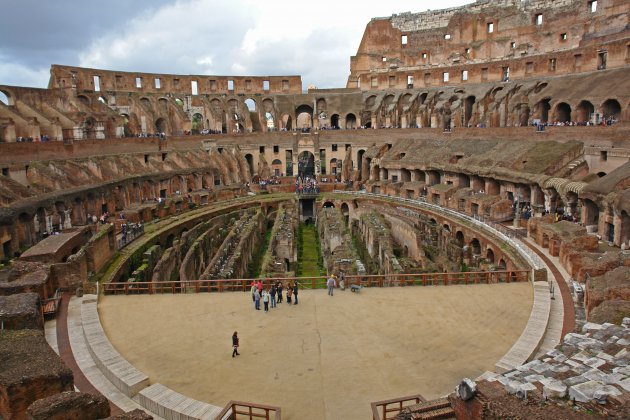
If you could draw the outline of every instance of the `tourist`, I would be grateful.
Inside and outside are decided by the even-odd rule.
[[[277,291],[276,286],[274,283],[271,287],[270,292],[270,296],[271,308],[275,308],[276,306],[276,297]]]
[[[330,275],[327,281],[328,294],[329,296],[333,296],[333,292],[335,285],[335,280],[334,275]]]
[[[260,295],[262,295],[263,287],[262,279],[261,281],[260,278],[257,284],[257,288]]]
[[[270,296],[266,289],[265,291],[264,289],[262,296],[262,298],[264,306],[264,312],[268,312],[269,308],[269,304]]]
[[[257,288],[254,293],[254,297],[255,307],[256,310],[260,310],[260,301],[261,297],[260,293]]]
[[[253,280],[251,286],[251,290],[252,300],[255,305],[255,292],[257,291],[257,287],[255,282]]]
[[[292,301],[292,296],[293,290],[290,282],[287,286],[287,304],[291,305]]]
[[[239,341],[237,330],[233,333],[232,340],[232,344],[233,350],[232,357],[234,357],[237,355],[241,355],[238,353]]]
[[[282,292],[283,294],[283,283],[280,281],[278,281],[277,286],[278,298],[277,302],[280,303],[282,303],[283,299]]]
[[[341,290],[344,291],[345,289],[345,274],[343,270],[340,270],[339,277],[339,281]]]
[[[298,303],[298,285],[297,281],[296,281],[293,286],[293,294],[295,298],[294,301],[294,305],[297,305]]]

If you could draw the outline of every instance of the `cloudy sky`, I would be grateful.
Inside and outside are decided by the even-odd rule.
[[[2,0],[2,22],[0,26],[0,84],[23,86],[47,87],[50,64],[60,64],[126,71],[219,75],[301,75],[304,87],[313,84],[320,88],[344,87],[349,70],[349,58],[356,53],[365,27],[370,18],[408,11],[417,12],[466,4],[474,0],[424,0],[364,1],[319,0],[315,2],[239,0]]]

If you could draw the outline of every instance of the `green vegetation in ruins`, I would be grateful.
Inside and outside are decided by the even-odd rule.
[[[315,225],[310,224],[300,223],[298,230],[298,254],[297,277],[322,276],[326,274],[323,266],[323,262],[321,255],[320,243]]]
[[[260,276],[263,264],[264,258],[268,250],[272,234],[272,229],[267,229],[264,234],[263,241],[256,249],[252,256],[252,260],[248,267],[247,278],[256,278]]]
[[[355,230],[353,227],[351,234],[351,236],[354,247],[357,251],[359,258],[363,263],[367,274],[379,274],[379,267],[377,263],[369,254],[367,249],[360,236],[355,234]]]

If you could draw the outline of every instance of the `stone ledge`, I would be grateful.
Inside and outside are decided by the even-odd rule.
[[[134,399],[141,405],[150,411],[166,419],[193,420],[209,420],[214,419],[221,411],[220,407],[209,404],[189,398],[170,389],[160,383],[156,383],[146,388],[142,389]]]
[[[494,365],[497,372],[504,373],[517,368],[523,364],[536,353],[542,341],[546,331],[551,307],[551,303],[548,286],[548,282],[534,282],[534,301],[530,317],[526,326],[520,337],[508,352]]]
[[[88,349],[96,364],[106,377],[122,392],[127,396],[132,397],[145,387],[149,386],[149,379],[147,375],[139,371],[133,366],[116,351],[107,338],[101,325],[97,309],[96,295],[85,295],[81,307],[81,317],[84,336],[88,345]]]

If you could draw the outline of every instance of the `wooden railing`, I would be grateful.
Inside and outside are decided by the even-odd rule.
[[[509,283],[530,281],[531,270],[506,270],[504,271],[465,272],[407,274],[365,275],[350,275],[346,276],[345,286],[358,285],[365,287],[418,286],[456,285]],[[166,281],[146,282],[116,282],[103,284],[101,292],[105,294],[147,294],[186,293],[242,291],[250,291],[252,281],[257,279],[216,279],[209,280]],[[321,289],[326,288],[327,277],[323,276],[312,277],[268,278],[261,279],[266,290],[271,284],[280,281],[286,286],[297,282],[300,289]]]
[[[427,401],[423,396],[418,394],[418,395],[403,397],[387,400],[372,402],[371,404],[373,420],[392,420],[407,406]]]
[[[281,420],[281,408],[279,407],[236,401],[230,401],[216,417],[219,420],[238,420],[239,418],[243,418],[251,420],[257,419],[274,420]]]

